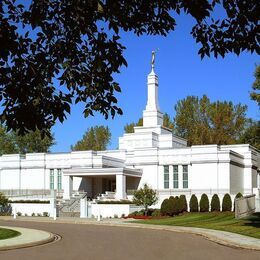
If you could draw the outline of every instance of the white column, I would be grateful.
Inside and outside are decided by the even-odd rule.
[[[80,200],[80,218],[87,218],[87,199],[85,198],[81,199]]]
[[[68,199],[68,201],[71,197],[73,188],[73,177],[71,176],[63,176],[64,180],[63,185],[64,183],[64,190],[63,199]]]
[[[116,199],[120,200],[122,199],[126,199],[126,176],[122,174],[117,174],[116,177]]]
[[[56,194],[55,190],[51,190],[50,206],[50,217],[51,217],[55,218],[53,219],[56,220],[56,214],[57,216],[56,207]]]
[[[244,170],[244,193],[249,194],[251,194],[253,190],[252,183],[252,171],[251,167],[245,167]]]

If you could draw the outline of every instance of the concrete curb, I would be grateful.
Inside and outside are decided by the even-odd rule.
[[[0,240],[0,251],[10,250],[13,249],[17,249],[35,246],[41,245],[52,242],[56,239],[56,235],[52,234],[52,233],[40,230],[25,228],[16,227],[8,226],[0,226],[0,228],[3,228],[15,230],[21,233],[19,236],[12,238]]]

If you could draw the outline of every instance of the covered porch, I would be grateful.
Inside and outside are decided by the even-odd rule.
[[[132,192],[138,188],[140,180],[142,176],[142,170],[138,169],[124,168],[77,168],[73,169],[67,169],[63,171],[64,179],[64,190],[63,199],[70,199],[72,195],[73,191],[73,177],[82,177],[80,187],[79,189],[87,193],[87,197],[94,199],[103,196],[111,199],[113,198],[117,200],[127,199],[127,193]]]

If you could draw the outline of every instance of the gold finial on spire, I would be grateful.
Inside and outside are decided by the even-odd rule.
[[[152,70],[154,70],[155,60],[155,52],[153,49],[152,53],[152,57],[151,64]]]

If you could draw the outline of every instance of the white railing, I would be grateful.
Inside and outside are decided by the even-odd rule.
[[[35,198],[43,198],[51,195],[51,190],[41,189],[6,189],[2,189],[4,190],[0,190],[0,193],[2,193],[6,196],[10,198],[15,197]]]

